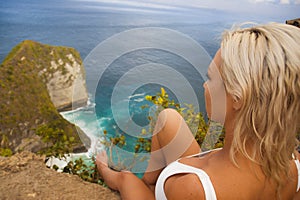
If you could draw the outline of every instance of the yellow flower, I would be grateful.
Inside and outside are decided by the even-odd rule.
[[[141,134],[144,135],[147,133],[146,129],[142,129]]]
[[[148,95],[146,95],[145,98],[146,100],[151,101],[152,100],[152,96]]]
[[[163,100],[160,96],[157,100],[159,104],[162,104],[163,102]]]
[[[165,96],[166,93],[164,88],[162,86],[161,88],[161,92],[162,96]]]

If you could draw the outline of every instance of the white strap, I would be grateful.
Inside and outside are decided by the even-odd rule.
[[[165,168],[158,178],[157,185],[160,188],[156,188],[155,193],[157,200],[163,200],[167,199],[164,192],[164,183],[167,178],[173,175],[183,173],[189,173],[196,174],[201,182],[204,190],[206,200],[217,200],[215,191],[211,181],[208,175],[203,170],[190,166],[181,163],[177,161],[175,161]]]
[[[298,174],[298,183],[296,192],[298,192],[300,188],[300,163],[298,159],[296,159],[295,161],[294,159],[297,168]]]

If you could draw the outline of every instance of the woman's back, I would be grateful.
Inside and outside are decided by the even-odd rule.
[[[267,180],[259,166],[246,159],[239,159],[238,163],[240,167],[236,167],[224,153],[222,150],[210,153],[204,157],[198,157],[184,158],[179,161],[182,164],[191,166],[205,171],[209,177],[215,190],[217,199],[240,199],[251,200],[255,199],[259,200],[272,199],[276,199],[276,189],[275,184]],[[189,199],[205,199],[203,186],[196,174],[190,173],[179,174],[169,177],[166,181],[164,187],[166,195],[168,199],[184,199],[186,196]],[[286,183],[280,192],[281,199],[293,199],[297,190],[298,178],[298,171],[295,162],[291,160],[291,177],[282,177],[283,181],[285,179]]]

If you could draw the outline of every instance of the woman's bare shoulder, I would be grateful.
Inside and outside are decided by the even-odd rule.
[[[198,175],[192,174],[179,174],[170,177],[166,180],[165,185],[165,192],[167,199],[191,199],[191,200],[195,199],[200,200],[205,199],[204,192],[202,185],[197,176]]]

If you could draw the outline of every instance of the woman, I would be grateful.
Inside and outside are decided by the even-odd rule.
[[[238,28],[224,33],[220,48],[208,70],[208,81],[204,84],[205,92],[206,109],[209,117],[224,123],[225,133],[225,143],[222,149],[201,153],[198,145],[184,121],[178,113],[170,108],[161,112],[153,134],[151,156],[147,172],[141,180],[128,171],[116,172],[107,167],[107,156],[102,152],[97,157],[97,165],[100,173],[109,187],[119,191],[122,199],[237,199],[300,199],[300,167],[298,154],[295,150],[297,144],[296,133],[299,129],[300,113],[300,29],[289,25],[274,23],[259,25],[248,28]],[[218,101],[217,95],[221,95],[224,90],[225,110]],[[224,116],[222,110],[226,111]]]

